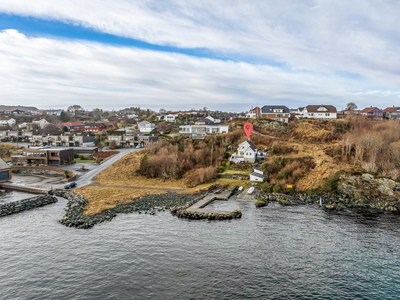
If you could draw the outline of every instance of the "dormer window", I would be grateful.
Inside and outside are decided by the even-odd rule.
[[[326,111],[328,110],[324,107],[320,107],[316,110],[321,111]]]

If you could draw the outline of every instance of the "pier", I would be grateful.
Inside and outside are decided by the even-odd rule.
[[[222,192],[218,194],[216,193],[211,193],[207,195],[202,199],[187,208],[183,210],[175,211],[177,210],[171,211],[179,217],[183,218],[198,219],[220,220],[236,218],[241,218],[242,214],[241,212],[236,210],[231,212],[212,209],[206,209],[205,207],[209,204],[215,200],[223,200],[227,201],[232,195],[236,190],[236,186],[235,188],[228,190]]]

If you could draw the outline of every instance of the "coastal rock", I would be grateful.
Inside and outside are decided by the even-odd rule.
[[[361,178],[365,181],[369,183],[373,183],[374,179],[374,176],[370,174],[366,173],[362,174]]]

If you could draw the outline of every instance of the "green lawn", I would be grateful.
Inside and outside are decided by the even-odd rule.
[[[228,169],[230,170],[226,170],[222,173],[220,174],[229,174],[227,175],[231,174],[234,175],[232,174],[249,175],[252,173],[252,170],[234,170]]]
[[[73,160],[77,163],[93,163],[96,161],[94,160],[82,160],[77,158]]]

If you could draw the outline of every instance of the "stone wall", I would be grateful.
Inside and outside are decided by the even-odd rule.
[[[0,205],[0,217],[2,217],[16,213],[32,209],[54,203],[58,201],[56,197],[50,195],[46,195],[44,196],[39,196],[27,199],[21,200]]]
[[[12,168],[12,172],[17,174],[32,175],[40,175],[56,177],[64,177],[65,175],[65,170],[57,168],[51,167],[45,167],[23,166],[13,166]],[[68,183],[69,182],[73,181],[77,178],[75,173],[71,171],[67,171],[69,175],[69,178],[67,178]]]

